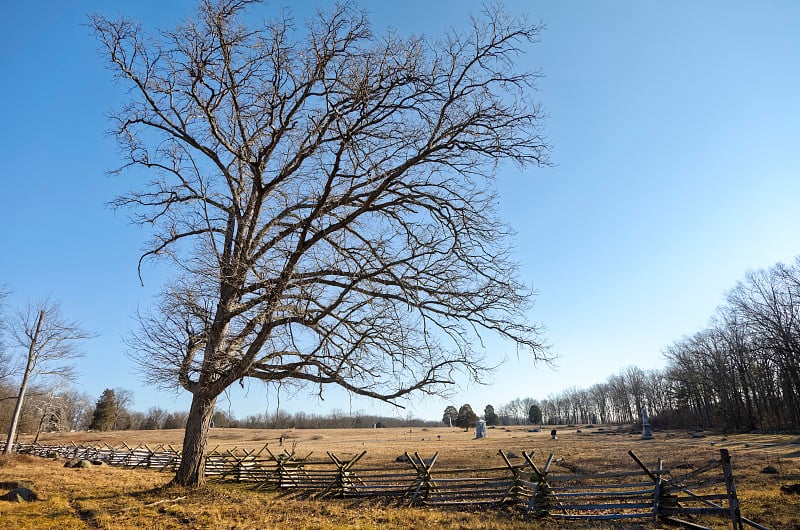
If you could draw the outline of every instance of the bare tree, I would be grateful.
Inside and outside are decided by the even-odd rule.
[[[149,408],[145,414],[144,418],[139,427],[142,430],[154,430],[163,428],[164,421],[167,415],[167,412],[159,407],[155,406]]]
[[[610,399],[609,396],[610,392],[608,383],[597,383],[588,388],[589,395],[595,412],[600,423],[609,423],[609,418]]]
[[[728,293],[727,301],[741,323],[747,327],[754,340],[774,365],[774,370],[782,397],[781,412],[784,417],[779,422],[788,425],[797,425],[800,421],[800,337],[800,268],[779,263],[767,270],[752,271]]]
[[[14,345],[20,353],[24,367],[14,410],[9,427],[4,453],[10,453],[15,438],[24,400],[29,384],[35,376],[69,380],[74,376],[74,367],[69,363],[83,354],[79,348],[82,342],[94,335],[84,330],[77,322],[68,320],[62,315],[59,303],[46,299],[36,303],[29,304],[26,311],[19,312],[11,324],[11,333]]]
[[[61,431],[66,429],[68,420],[67,416],[68,412],[66,407],[65,394],[61,393],[54,389],[46,389],[42,393],[32,395],[32,408],[38,420],[36,432],[33,443],[37,444],[42,432],[48,430],[52,430]]]
[[[242,12],[254,2],[246,0],[203,0],[196,17],[173,30],[149,38],[135,22],[94,17],[91,24],[113,71],[132,89],[132,100],[113,116],[118,140],[127,155],[127,166],[141,166],[156,174],[151,183],[115,200],[116,205],[130,208],[136,220],[153,228],[153,239],[141,259],[163,255],[173,260],[182,271],[165,290],[157,311],[140,315],[142,326],[131,342],[133,352],[151,383],[184,388],[193,394],[176,484],[195,485],[203,482],[203,453],[216,398],[230,385],[249,377],[275,384],[337,385],[352,393],[394,403],[413,392],[441,393],[460,371],[478,379],[485,369],[476,346],[484,332],[496,333],[539,359],[544,358],[539,329],[527,321],[533,290],[519,282],[508,244],[509,229],[496,218],[492,180],[499,165],[510,160],[521,166],[546,163],[547,147],[540,131],[542,112],[530,96],[537,73],[518,71],[515,62],[525,44],[537,40],[539,27],[488,8],[468,31],[451,31],[442,40],[374,34],[364,13],[348,2],[319,13],[300,33],[286,17],[248,28]]]
[[[87,394],[73,389],[68,389],[63,394],[66,425],[69,430],[84,430],[88,428],[91,417],[93,403]]]
[[[130,429],[132,424],[131,413],[131,408],[134,402],[134,393],[130,390],[122,388],[115,388],[114,390],[116,409],[115,418],[112,430],[123,430]]]

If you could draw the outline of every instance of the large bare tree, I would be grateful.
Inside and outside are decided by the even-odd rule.
[[[348,2],[321,12],[300,31],[283,12],[277,19],[248,26],[247,0],[202,1],[196,16],[177,28],[147,36],[134,21],[92,17],[92,26],[112,69],[131,91],[131,100],[114,114],[115,133],[127,157],[126,167],[146,168],[155,178],[115,201],[118,206],[130,208],[136,221],[153,227],[153,238],[142,257],[169,256],[180,271],[164,292],[158,310],[140,315],[142,326],[132,339],[134,353],[152,383],[181,386],[193,394],[176,483],[190,486],[203,482],[203,453],[216,399],[229,386],[250,377],[272,384],[337,385],[352,393],[394,403],[413,392],[441,392],[460,371],[478,378],[484,370],[479,345],[485,332],[501,335],[539,360],[545,356],[538,329],[526,321],[532,290],[520,282],[508,248],[508,228],[497,219],[492,181],[499,165],[511,161],[522,167],[546,163],[547,147],[541,133],[541,109],[530,97],[537,73],[521,71],[515,63],[525,46],[538,39],[539,27],[489,8],[464,31],[452,31],[439,40],[374,34],[364,13]]]
[[[18,312],[10,327],[14,347],[19,352],[22,368],[22,375],[14,409],[10,423],[4,453],[11,452],[22,410],[23,403],[30,383],[34,377],[54,378],[61,381],[70,380],[74,375],[73,360],[82,355],[80,347],[85,340],[95,335],[84,330],[78,323],[63,316],[59,303],[49,299],[29,304],[26,310]]]

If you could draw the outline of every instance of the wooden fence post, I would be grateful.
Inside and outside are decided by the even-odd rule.
[[[657,462],[657,466],[655,478],[656,478],[655,486],[654,490],[653,513],[653,520],[657,520],[660,514],[660,508],[662,489],[662,481],[663,465],[662,460],[660,457]]]
[[[348,489],[352,488],[357,491],[357,482],[363,483],[351,469],[368,451],[364,450],[346,462],[343,461],[329,451],[327,453],[332,462],[337,466],[337,473],[332,482],[327,485],[321,492],[316,495],[317,498],[321,498],[337,489],[339,491],[335,494],[342,497],[346,495]]]
[[[732,523],[734,530],[743,530],[743,525],[740,512],[740,508],[735,486],[732,470],[731,462],[731,458],[728,450],[723,447],[720,451],[723,470],[725,480]]]
[[[414,489],[411,501],[411,506],[417,506],[422,504],[422,500],[421,494],[424,489],[425,497],[430,495],[431,491],[437,487],[430,473],[440,453],[436,452],[432,458],[427,461],[423,460],[416,451],[413,458],[405,451],[405,456],[417,472],[416,488],[412,485]]]
[[[513,475],[513,483],[506,492],[500,504],[516,504],[524,494],[525,489],[522,483],[522,475],[521,466],[514,466],[510,461],[506,454],[501,450],[499,450],[498,454],[503,460],[506,465]]]
[[[527,453],[523,452],[523,457],[532,469],[536,479],[537,486],[529,502],[524,516],[528,517],[532,511],[535,517],[543,517],[548,515],[553,501],[558,502],[558,498],[553,495],[552,489],[546,478],[554,456],[551,452],[541,472],[532,460],[535,452]]]

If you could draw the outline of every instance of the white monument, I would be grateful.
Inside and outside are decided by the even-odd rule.
[[[479,420],[476,423],[475,439],[483,438],[487,437],[486,430],[486,424],[485,420]]]
[[[647,412],[644,406],[641,411],[642,419],[642,435],[641,440],[648,440],[653,439],[653,437],[648,419]]]

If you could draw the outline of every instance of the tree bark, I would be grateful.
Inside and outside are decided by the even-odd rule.
[[[205,482],[205,453],[211,421],[214,411],[216,396],[211,397],[201,392],[193,394],[192,404],[187,419],[180,466],[172,483],[183,486],[199,486]]]
[[[21,415],[22,407],[30,376],[34,368],[38,338],[41,331],[42,323],[45,317],[45,310],[40,310],[35,330],[29,346],[27,360],[15,407],[10,424],[6,443],[3,453],[7,454],[11,453],[19,420]]]
[[[41,434],[46,419],[48,414],[46,411],[45,413],[43,413],[38,424],[37,431],[34,439],[32,443],[37,444]]]

